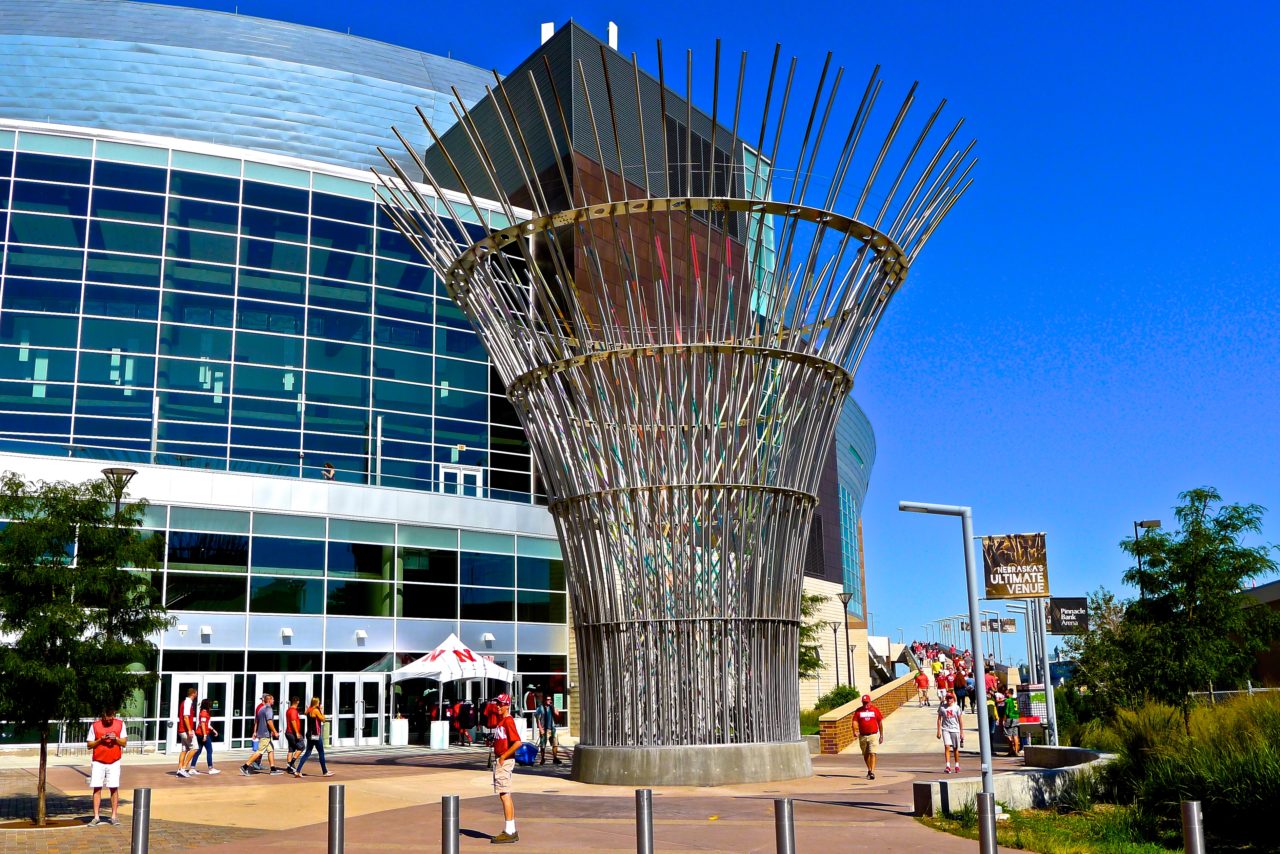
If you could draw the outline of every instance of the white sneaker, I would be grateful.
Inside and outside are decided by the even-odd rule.
[[[199,769],[191,768],[188,771],[188,776],[195,776],[201,773],[197,770]]]
[[[221,773],[219,769],[212,767],[206,771],[207,774],[212,775],[220,774]]]

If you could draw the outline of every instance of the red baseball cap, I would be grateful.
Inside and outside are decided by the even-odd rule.
[[[867,702],[870,702],[871,698],[869,694],[864,694],[861,699],[863,703]]]
[[[495,698],[495,702],[500,705],[508,706],[512,705],[512,700],[509,694],[504,693],[499,695]]]

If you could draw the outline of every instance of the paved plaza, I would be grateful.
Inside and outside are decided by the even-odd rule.
[[[335,752],[330,764],[335,777],[239,776],[240,752],[221,755],[222,774],[185,780],[173,776],[173,762],[165,757],[126,757],[121,827],[73,827],[40,831],[0,830],[0,853],[71,854],[128,850],[132,788],[152,787],[152,852],[325,850],[328,784],[345,784],[348,852],[439,851],[441,796],[460,795],[463,851],[492,851],[489,835],[501,829],[501,816],[481,751],[435,754],[414,747]],[[793,797],[798,851],[824,852],[870,850],[905,852],[970,851],[974,843],[926,829],[911,817],[911,783],[940,777],[941,751],[932,740],[932,710],[907,707],[886,719],[886,743],[875,782],[866,779],[862,758],[854,750],[838,756],[814,756],[814,777],[777,783],[705,788],[672,787],[654,789],[655,846],[658,851],[774,852],[773,798]],[[522,852],[634,852],[634,789],[580,784],[569,780],[568,765],[517,769],[516,800]],[[90,816],[85,764],[63,764],[49,768],[50,816]],[[0,818],[18,815],[30,807],[35,771],[9,756],[0,769]],[[968,717],[967,765],[977,771],[975,718]],[[1010,767],[1021,760],[1000,759],[997,767]]]

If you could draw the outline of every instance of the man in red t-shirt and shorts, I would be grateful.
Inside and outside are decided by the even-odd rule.
[[[510,714],[511,697],[504,693],[495,698],[499,711],[500,720],[493,732],[493,747],[495,755],[493,766],[493,785],[502,805],[505,823],[504,830],[490,840],[494,843],[514,843],[520,840],[516,829],[514,804],[511,796],[512,776],[515,764],[514,756],[522,742],[516,725]]]
[[[918,707],[924,707],[930,705],[928,692],[929,688],[929,678],[922,670],[917,673],[915,679],[915,683],[918,690]]]
[[[884,717],[880,709],[871,703],[870,695],[864,694],[861,699],[863,705],[853,713],[858,733],[860,746],[868,771],[867,777],[871,780],[875,780],[875,774],[877,747],[884,742],[883,723]]]
[[[92,799],[94,815],[88,826],[98,826],[103,823],[100,818],[101,791],[104,787],[110,790],[111,806],[111,816],[106,824],[119,825],[117,817],[118,810],[120,777],[120,763],[124,747],[127,743],[123,722],[115,717],[115,710],[109,707],[103,710],[100,718],[91,725],[87,746],[92,752],[91,777]]]

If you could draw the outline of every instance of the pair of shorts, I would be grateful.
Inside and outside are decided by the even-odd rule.
[[[286,733],[286,739],[289,752],[297,752],[304,749],[303,743],[301,737],[291,733]]]
[[[962,745],[962,733],[956,731],[942,730],[942,739],[944,748],[951,747],[958,750]]]
[[[120,784],[120,770],[121,762],[107,763],[92,761],[91,765],[90,788],[95,789],[105,788],[112,789],[118,789]]]
[[[515,766],[515,760],[513,756],[505,760],[495,759],[493,767],[493,782],[494,792],[498,794],[507,794],[511,793],[513,771]]]
[[[273,739],[269,737],[259,737],[256,741],[258,746],[254,748],[256,752],[260,752],[264,754],[274,754],[275,745]]]
[[[859,736],[859,745],[864,756],[873,755],[878,752],[878,745],[880,736],[877,732],[876,734],[862,735]]]
[[[190,750],[193,744],[192,737],[192,733],[188,731],[178,731],[178,739],[184,750]]]

